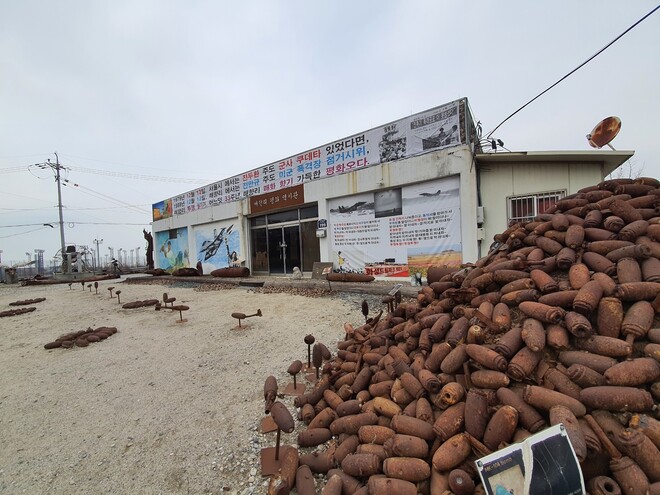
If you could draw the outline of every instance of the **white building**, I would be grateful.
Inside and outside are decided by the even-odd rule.
[[[166,269],[202,265],[205,273],[231,265],[246,265],[253,274],[285,275],[297,266],[308,274],[317,262],[331,262],[336,270],[364,272],[378,276],[408,276],[409,272],[424,272],[427,266],[472,262],[486,253],[494,235],[506,229],[509,220],[533,216],[555,199],[599,182],[631,156],[632,152],[594,151],[562,152],[482,153],[465,98],[263,166],[155,204],[153,226],[156,267]]]

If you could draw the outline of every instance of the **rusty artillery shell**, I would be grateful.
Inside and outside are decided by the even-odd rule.
[[[344,472],[340,469],[330,469],[327,473],[328,480],[329,479],[334,476],[339,476],[342,480],[342,493],[345,495],[351,495],[355,494],[359,490],[363,488],[362,482],[354,477]]]
[[[634,283],[618,284],[614,290],[614,296],[619,298],[624,301],[631,302],[646,300],[650,301],[656,298],[660,292],[660,283],[652,282],[640,282]]]
[[[506,304],[500,302],[495,305],[493,309],[492,319],[493,323],[499,332],[503,332],[508,330],[511,326],[511,316],[509,308]]]
[[[635,338],[640,338],[646,335],[653,323],[655,312],[651,303],[647,301],[638,301],[631,305],[624,317],[621,327],[622,333],[627,336],[630,336],[629,341]]]
[[[469,322],[467,318],[461,317],[454,321],[445,338],[447,342],[454,346],[458,345],[460,343],[464,343],[466,338],[468,327],[469,329]]]
[[[463,430],[465,419],[465,414],[466,402],[460,402],[449,407],[439,415],[433,425],[433,430],[440,440],[444,441],[453,436],[459,433]]]
[[[323,451],[318,451],[308,454],[301,455],[299,459],[300,465],[305,465],[309,466],[310,470],[315,473],[327,473],[336,465],[334,457],[334,447]]]
[[[466,392],[464,386],[457,382],[450,382],[443,386],[441,390],[434,398],[434,402],[435,406],[441,409],[444,409],[463,400]]]
[[[414,483],[402,479],[383,477],[376,477],[372,476],[368,481],[368,493],[371,495],[417,495],[417,487]]]
[[[604,273],[611,276],[616,273],[616,265],[610,260],[604,256],[591,251],[587,251],[583,253],[582,260],[592,271]]]
[[[562,405],[555,405],[549,409],[549,419],[552,426],[562,423],[564,426],[579,462],[584,461],[587,455],[587,444],[578,420],[570,409]]]
[[[569,334],[567,330],[563,327],[559,325],[548,325],[546,329],[546,342],[548,346],[558,350],[564,350],[568,348],[569,344]]]
[[[504,269],[493,272],[493,281],[502,286],[519,279],[524,278],[529,278],[529,273],[525,271],[519,270],[508,270]]]
[[[436,375],[427,369],[423,369],[418,372],[417,376],[419,381],[425,390],[430,393],[437,393],[441,389],[442,385],[436,376]]]
[[[649,483],[648,478],[641,469],[638,464],[628,457],[622,457],[620,458],[615,458],[610,461],[610,469],[615,479],[625,495],[645,495],[649,494]]]
[[[648,282],[660,282],[660,259],[655,257],[651,257],[641,262],[641,270],[642,280]]]
[[[609,357],[628,357],[632,352],[632,347],[629,343],[617,338],[598,335],[594,335],[590,337],[582,339],[576,339],[575,343],[577,348],[583,350]]]
[[[490,417],[488,410],[488,400],[485,394],[481,393],[472,388],[467,394],[464,410],[470,411],[468,415],[463,414],[465,427],[465,431],[478,440],[482,439]],[[446,429],[447,433],[451,433],[451,423]],[[448,422],[451,417],[447,418]]]
[[[543,295],[539,298],[538,302],[549,306],[554,306],[566,309],[572,309],[573,302],[578,293],[578,290],[564,290],[560,291]]]
[[[417,378],[412,374],[407,372],[402,374],[399,378],[400,382],[408,393],[413,397],[417,399],[426,393],[424,388]]]
[[[580,288],[573,302],[573,310],[588,317],[597,309],[599,303],[603,296],[603,289],[600,283],[592,280],[588,282]]]
[[[618,236],[621,240],[634,242],[638,237],[645,235],[649,227],[649,221],[641,219],[630,223],[626,225],[619,231]]]
[[[568,273],[568,277],[570,285],[573,289],[578,290],[587,283],[590,279],[590,272],[588,267],[583,263],[577,263],[570,267]]]
[[[594,370],[602,374],[609,368],[617,363],[616,359],[591,353],[584,351],[563,351],[559,353],[559,360],[564,366],[568,367],[574,364],[581,364]]]
[[[565,237],[564,242],[566,246],[570,248],[575,250],[583,246],[585,234],[584,231],[584,226],[575,224],[568,226]]]
[[[559,323],[564,316],[565,312],[561,308],[549,306],[538,302],[523,302],[519,305],[519,309],[526,315],[530,317],[535,318],[545,323]]]
[[[300,495],[315,495],[316,492],[314,479],[313,475],[309,466],[303,465],[298,467],[295,478],[296,482],[295,484],[297,493]]]
[[[592,325],[585,315],[576,312],[570,311],[565,314],[565,323],[568,331],[576,337],[582,339],[586,338],[592,335],[593,331]]]
[[[481,345],[475,344],[467,344],[465,348],[466,354],[476,362],[489,369],[499,371],[505,371],[507,368],[507,362],[505,358],[494,350],[489,349]]]
[[[429,400],[424,397],[420,397],[416,402],[415,418],[428,422],[429,424],[433,424],[435,416],[434,415],[433,407]]]
[[[428,463],[422,459],[411,457],[390,457],[383,462],[383,472],[387,477],[394,478],[416,483],[430,478],[431,474],[431,469]]]
[[[556,280],[551,276],[545,272],[537,269],[530,270],[530,276],[532,280],[535,284],[538,289],[543,293],[554,292],[558,290],[558,285]]]
[[[557,253],[555,260],[556,268],[562,271],[568,271],[572,265],[576,263],[577,259],[577,253],[575,250],[567,247],[561,249],[559,253]],[[550,265],[543,268],[554,272],[554,268],[551,263]]]
[[[332,434],[328,428],[316,428],[312,429],[308,429],[299,433],[298,438],[298,445],[301,447],[311,447],[319,445],[328,441],[332,436]]]
[[[301,409],[300,416],[304,422],[308,425],[312,420],[316,414],[314,408],[311,404],[305,404]]]
[[[460,433],[443,442],[433,455],[432,462],[434,469],[441,472],[451,470],[458,466],[469,457],[472,452],[472,448],[468,438],[465,433]]]
[[[407,353],[398,347],[394,346],[390,346],[388,349],[388,354],[391,355],[394,360],[401,360],[406,364],[410,365],[411,360]]]
[[[571,397],[579,401],[579,395],[582,388],[570,379],[568,375],[556,368],[550,368],[544,373],[543,380],[552,386],[555,390]]]
[[[624,258],[632,258],[641,261],[650,257],[652,254],[651,248],[647,245],[643,244],[636,244],[631,246],[619,248],[608,253],[606,257],[610,260],[615,263]]]
[[[357,448],[355,453],[360,454],[371,454],[375,455],[379,458],[381,462],[385,460],[388,457],[383,445],[377,444],[365,443],[361,443]]]
[[[351,385],[351,391],[354,393],[358,393],[358,392],[367,388],[372,377],[372,373],[370,367],[363,367],[356,376],[355,379]]]
[[[378,416],[372,412],[368,412],[349,416],[340,417],[330,424],[330,429],[334,436],[342,433],[351,434],[356,434],[361,426],[366,425],[373,425],[378,423]]]
[[[403,406],[405,406],[414,400],[415,400],[415,397],[408,393],[401,383],[400,379],[396,379],[393,384],[390,396],[395,402]]]
[[[275,402],[270,409],[270,413],[272,417],[278,428],[287,433],[292,433],[295,427],[294,420],[291,414],[284,404],[280,402]]]
[[[401,414],[402,410],[400,406],[391,400],[384,397],[374,397],[373,402],[375,411],[384,416],[391,418],[398,414]]]
[[[535,408],[531,406],[512,390],[503,387],[497,390],[497,397],[502,404],[512,406],[518,411],[519,417],[519,423],[526,429],[532,433],[535,433],[545,426],[545,421]]]
[[[372,443],[382,445],[395,434],[395,431],[387,427],[376,425],[364,425],[359,428],[358,433],[358,437],[363,444]]]
[[[511,379],[518,381],[522,381],[532,374],[541,359],[543,354],[542,351],[534,351],[526,346],[519,350],[509,362],[506,373]]]
[[[384,381],[376,383],[371,384],[369,387],[369,392],[372,397],[389,397],[394,383],[393,379],[388,381]]]
[[[525,345],[533,351],[540,351],[545,348],[546,340],[546,332],[542,322],[533,318],[526,318],[523,323],[521,336]]]
[[[585,239],[588,241],[585,249],[589,250],[589,243],[592,242],[598,242],[612,240],[616,239],[616,233],[604,228],[584,228],[585,235]]]
[[[529,404],[540,409],[548,411],[553,405],[563,405],[569,408],[577,418],[586,415],[586,409],[583,403],[569,396],[559,392],[541,387],[532,385],[528,385],[524,388],[523,395],[523,399]]]
[[[520,290],[530,289],[534,289],[536,286],[531,278],[521,278],[523,279],[518,279],[504,285],[501,289],[502,295]]]
[[[642,281],[642,270],[639,262],[632,258],[623,258],[617,261],[617,278],[620,283],[633,283]],[[651,258],[649,259],[658,260],[655,258]]]
[[[433,426],[427,422],[416,418],[403,415],[398,415],[393,417],[391,423],[391,428],[398,434],[410,435],[418,437],[428,441],[431,441],[435,439],[435,434],[433,431]]]
[[[660,448],[660,421],[648,415],[640,414],[633,414],[629,422],[629,427],[642,432],[652,441],[657,448]]]
[[[613,215],[606,218],[603,222],[603,226],[605,229],[614,233],[618,233],[625,225],[625,222],[619,216]]]
[[[382,463],[381,459],[376,454],[356,454],[348,454],[343,460],[341,464],[342,471],[350,476],[359,477],[368,477],[372,475],[377,474],[381,471]]]
[[[644,412],[653,409],[654,400],[650,393],[645,390],[636,388],[621,386],[598,386],[583,389],[580,394],[580,401],[588,408],[592,410],[597,409],[601,409],[614,412]]]
[[[608,385],[604,376],[591,368],[588,367],[581,364],[571,364],[566,371],[567,375],[574,383],[583,388]]]
[[[334,451],[333,456],[334,460],[337,465],[340,465],[342,460],[348,455],[355,452],[357,448],[360,443],[358,436],[354,434],[354,435],[345,436],[345,437]]]
[[[523,328],[519,326],[515,326],[505,333],[494,346],[494,350],[508,359],[514,356],[517,351],[524,345],[521,334]]]
[[[644,354],[650,358],[652,358],[656,360],[656,362],[660,362],[660,344],[650,343],[645,345],[644,350]]]
[[[396,434],[385,442],[384,447],[389,457],[410,457],[424,459],[428,456],[429,450],[428,443],[423,439],[410,435]]]
[[[510,379],[505,373],[493,370],[478,370],[471,373],[470,378],[472,385],[479,388],[492,389],[497,389],[501,387],[506,387],[510,384]]]
[[[295,480],[299,462],[298,451],[295,449],[286,449],[283,454],[280,463],[280,467],[278,473],[269,479],[268,494],[271,495],[287,495],[295,485]]]
[[[440,364],[440,370],[444,373],[453,374],[460,370],[468,358],[466,350],[466,344],[458,344],[454,349],[450,351]]]
[[[326,379],[322,379],[312,391],[308,393],[298,396],[294,398],[294,403],[295,407],[302,407],[308,403],[314,405],[322,399],[324,391],[329,388],[330,382]],[[334,386],[338,386],[336,382]]]
[[[648,477],[651,482],[656,482],[660,481],[660,452],[654,443],[640,431],[628,428],[619,433],[619,440],[624,447],[626,454],[636,462]]]
[[[329,426],[338,416],[334,409],[330,407],[326,407],[317,414],[311,421],[308,426],[309,429],[322,428],[328,428]]]
[[[323,397],[327,404],[334,410],[344,401],[338,394],[331,390],[328,389],[323,392]]]
[[[518,424],[518,412],[514,407],[507,405],[502,405],[493,415],[487,425],[483,438],[483,444],[493,451],[498,450],[503,443],[509,443],[512,438]]]
[[[632,206],[627,203],[627,201],[619,200],[618,199],[613,201],[609,204],[609,208],[612,213],[617,216],[621,218],[628,224],[635,222],[635,221],[642,220],[641,214]]]
[[[603,292],[604,296],[608,297],[613,296],[617,283],[608,275],[604,273],[597,273],[592,274],[592,279],[599,282],[603,288]]]
[[[525,289],[521,290],[510,292],[504,295],[500,298],[500,302],[508,306],[518,306],[521,302],[530,301],[534,302],[538,301],[541,296],[541,294],[538,290],[534,289]]]
[[[360,414],[362,401],[358,399],[352,400],[346,400],[341,404],[337,406],[336,411],[338,417],[342,417],[351,415]]]
[[[660,365],[655,359],[648,357],[642,357],[617,363],[603,373],[608,385],[613,385],[631,387],[638,386],[656,381],[660,375]]]
[[[599,335],[617,339],[619,337],[624,315],[622,303],[620,299],[611,297],[605,297],[600,300],[596,318],[596,330]]]
[[[536,238],[536,246],[542,249],[546,253],[550,255],[556,255],[564,247],[561,243],[543,236]]]
[[[596,476],[588,480],[587,487],[589,495],[621,495],[622,493],[621,489],[615,480],[607,476],[600,475],[602,476]]]
[[[635,244],[633,242],[614,239],[610,239],[608,240],[603,240],[591,242],[586,245],[587,251],[598,254],[602,256],[606,256],[609,253],[615,250],[625,247],[633,246]]]
[[[472,478],[465,470],[459,469],[455,469],[449,472],[448,479],[449,486],[453,494],[458,495],[471,495],[475,493],[475,484]]]
[[[314,345],[312,352],[312,363],[314,367],[319,368],[322,366],[323,362],[323,351],[321,347],[318,342]]]
[[[268,376],[264,384],[264,397],[266,404],[265,409],[265,413],[268,414],[272,405],[276,399],[278,387],[277,382],[275,377],[271,375],[272,376]]]
[[[429,337],[433,343],[442,342],[451,325],[451,315],[444,313],[436,321],[431,327],[429,333]]]

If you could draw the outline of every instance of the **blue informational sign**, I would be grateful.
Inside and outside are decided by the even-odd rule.
[[[317,222],[317,227],[318,229],[327,228],[327,219],[318,219]]]

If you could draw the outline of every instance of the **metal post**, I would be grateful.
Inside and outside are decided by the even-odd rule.
[[[57,153],[55,153],[56,159],[55,169],[56,173],[56,179],[58,191],[58,204],[59,220],[59,224],[61,243],[61,249],[63,261],[66,250],[65,246],[64,227],[62,208],[62,199],[60,177],[60,170],[59,159]],[[63,264],[63,272],[68,268],[66,264]]]
[[[98,270],[102,269],[101,268],[100,257],[100,250],[99,245],[103,243],[103,239],[98,239],[98,237],[92,241],[96,244],[97,264]]]

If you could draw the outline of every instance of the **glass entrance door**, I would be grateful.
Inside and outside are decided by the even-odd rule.
[[[268,229],[268,246],[269,270],[272,275],[282,274],[288,274],[292,273],[295,266],[301,268],[301,253],[299,225],[288,226],[271,228]]]

